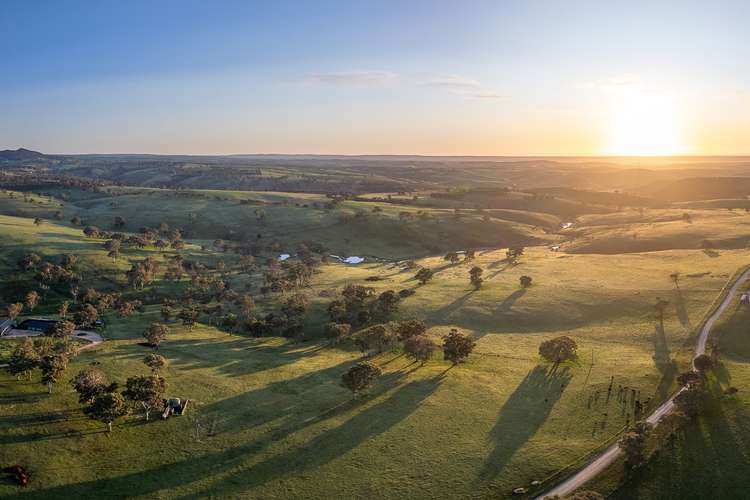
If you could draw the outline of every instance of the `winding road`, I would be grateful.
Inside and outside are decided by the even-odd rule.
[[[565,480],[544,493],[535,498],[541,500],[546,497],[558,495],[563,497],[572,493],[594,478],[612,464],[622,453],[616,442],[603,451],[583,468]],[[708,336],[715,322],[726,309],[741,286],[750,276],[750,269],[747,269],[737,278],[727,293],[725,298],[707,320],[701,330],[696,343],[694,358],[705,353]],[[667,414],[671,412],[674,407],[674,398],[685,389],[681,388],[651,413],[645,420],[654,426]]]

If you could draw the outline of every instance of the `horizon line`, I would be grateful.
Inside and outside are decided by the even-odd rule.
[[[162,153],[140,152],[101,152],[49,153],[27,148],[20,147],[15,150],[23,149],[38,152],[47,156],[158,156],[167,157],[172,156],[211,157],[322,157],[359,158],[375,157],[390,158],[408,157],[417,158],[493,158],[516,159],[538,158],[605,159],[668,159],[681,158],[690,159],[713,158],[750,158],[750,152],[742,153],[698,154],[650,155],[576,154],[448,154],[400,153],[294,153],[272,152],[238,153],[180,153],[168,152]],[[5,151],[16,151],[10,148]]]

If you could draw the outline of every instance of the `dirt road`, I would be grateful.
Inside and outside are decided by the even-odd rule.
[[[622,453],[617,444],[613,443],[583,468],[576,473],[546,492],[535,498],[539,500],[555,495],[564,496],[573,492],[591,480],[613,463]],[[729,305],[741,286],[750,276],[750,268],[737,278],[720,305],[705,322],[696,343],[694,358],[705,353],[708,336],[715,322]],[[681,388],[651,413],[646,419],[648,423],[655,425],[674,408],[674,399],[683,389]]]

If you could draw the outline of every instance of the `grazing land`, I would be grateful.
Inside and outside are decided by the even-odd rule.
[[[463,162],[453,159],[323,159],[212,158],[195,167],[196,158],[43,157],[10,162],[0,178],[0,305],[6,308],[38,293],[38,305],[24,307],[16,321],[38,316],[60,319],[60,305],[67,300],[72,315],[92,304],[105,323],[103,343],[74,355],[50,393],[36,367],[29,376],[0,373],[0,465],[22,465],[33,477],[28,487],[0,481],[2,498],[129,496],[146,497],[373,498],[495,498],[539,494],[633,425],[679,387],[676,376],[690,369],[695,333],[727,281],[749,261],[750,215],[731,189],[722,202],[691,198],[687,173],[725,167],[736,175],[746,163],[650,165],[649,182],[637,186],[633,165],[546,160]],[[663,498],[664,488],[678,483],[684,495],[707,483],[728,495],[744,484],[747,382],[746,306],[735,303],[715,328],[718,361],[710,377],[717,395],[708,412],[687,424],[635,474],[625,474],[621,462],[590,486],[618,498]],[[154,372],[168,383],[164,396],[191,400],[185,414],[161,420],[161,407],[147,422],[139,405],[114,420],[111,432],[88,412],[68,381],[83,369],[97,368],[122,391],[132,378],[153,373],[142,361],[147,354],[163,355],[168,365]],[[453,328],[477,343],[467,359],[453,366],[439,351],[424,363],[411,359],[405,343],[385,334],[414,319],[425,323],[424,337],[440,346]],[[342,385],[342,374],[366,359],[382,371],[369,388],[354,394]],[[540,344],[564,336],[576,341],[576,359],[555,362],[540,356]],[[356,315],[335,319],[332,306],[352,284],[365,293]],[[254,171],[246,191],[207,181],[213,171]],[[142,336],[155,322],[167,325],[168,332],[157,348]],[[21,341],[0,338],[0,363],[8,363]],[[683,187],[670,197],[653,187],[654,178]],[[697,474],[700,462],[721,460],[729,465]],[[477,180],[458,189],[450,185],[454,174]],[[331,338],[331,321],[348,326],[340,337]],[[361,265],[340,262],[348,256],[365,257]],[[257,184],[254,176],[280,179],[274,184]],[[474,267],[482,268],[479,282],[469,280]],[[383,324],[380,341],[367,336]],[[738,395],[722,395],[729,386],[741,388]],[[587,190],[570,187],[585,176]],[[427,269],[432,275],[420,283],[417,272]]]

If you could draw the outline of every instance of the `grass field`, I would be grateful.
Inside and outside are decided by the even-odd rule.
[[[714,249],[728,248],[733,249],[746,248],[750,240],[750,214],[742,210],[703,210],[651,209],[642,214],[635,210],[603,215],[589,215],[581,217],[579,221],[579,227],[566,233],[572,239],[562,246],[567,251],[581,253],[617,254],[625,252],[637,252],[665,250],[678,248],[689,249],[706,249],[709,253]],[[689,216],[689,221],[682,218],[685,214]]]
[[[438,337],[454,326],[475,335],[478,350],[468,363],[453,368],[439,359],[419,368],[395,351],[377,356],[385,374],[366,397],[356,402],[339,384],[340,375],[360,357],[351,347],[331,348],[316,340],[296,344],[280,338],[254,339],[231,335],[202,324],[191,332],[178,325],[160,350],[171,362],[166,374],[172,395],[197,401],[190,415],[145,424],[137,414],[115,426],[112,436],[82,414],[72,390],[62,382],[50,397],[36,378],[31,384],[2,375],[0,386],[2,428],[0,462],[26,463],[34,477],[31,487],[21,493],[8,483],[0,486],[2,497],[98,496],[103,490],[115,495],[179,497],[209,495],[275,498],[348,496],[436,498],[448,492],[457,497],[505,496],[515,487],[543,479],[588,452],[625,426],[627,414],[604,397],[610,379],[659,400],[673,384],[669,358],[685,367],[693,328],[731,273],[745,261],[742,251],[723,251],[714,258],[699,251],[673,251],[621,256],[615,263],[606,256],[564,254],[530,247],[517,266],[507,266],[503,250],[480,252],[472,264],[449,265],[436,256],[419,262],[437,271],[434,279],[404,301],[396,318],[423,317],[431,327],[429,334]],[[105,344],[78,357],[68,371],[70,375],[95,360],[117,382],[147,370],[139,360],[149,350],[139,344],[141,330],[157,317],[157,306],[149,306],[144,314],[125,319],[112,318]],[[377,274],[382,280],[366,283],[380,290],[416,287],[412,274],[391,263],[372,263],[359,266],[326,265],[306,292],[313,300],[310,329],[324,319],[322,311],[329,300],[319,294]],[[6,226],[25,234],[23,242],[49,255],[70,248],[94,261],[105,251],[88,246],[80,231],[51,224],[12,226],[16,219],[5,218]],[[580,344],[580,362],[550,374],[536,353],[540,341],[564,333]],[[481,291],[470,290],[467,270],[474,264],[484,267],[487,280]],[[658,296],[671,300],[662,331],[656,324],[652,308]],[[535,285],[525,290],[517,285],[520,274],[532,275]],[[668,277],[674,270],[683,273],[678,290]],[[195,440],[195,418],[201,422],[200,438]]]
[[[602,491],[614,490],[611,499],[646,499],[709,498],[744,499],[750,494],[750,479],[747,474],[750,464],[750,397],[747,391],[750,381],[750,340],[747,333],[747,323],[750,318],[750,312],[737,298],[716,324],[714,333],[719,339],[721,361],[710,377],[716,396],[703,415],[680,431],[644,468],[625,482],[617,473],[623,469],[616,468],[594,483]],[[740,389],[736,396],[722,396],[720,391],[729,387]]]
[[[15,193],[10,199],[10,192],[0,194],[0,213],[30,218],[39,217],[52,220],[56,210],[62,210],[64,218],[57,223],[66,225],[73,216],[79,216],[84,223],[112,231],[115,216],[123,217],[126,223],[121,230],[135,232],[142,227],[157,227],[162,223],[181,229],[187,238],[210,240],[218,238],[255,241],[260,234],[264,242],[278,241],[288,250],[292,250],[300,243],[312,240],[322,243],[334,254],[376,256],[386,258],[404,258],[432,254],[469,247],[481,248],[491,246],[536,244],[555,240],[539,228],[550,225],[550,215],[497,210],[485,219],[483,215],[467,210],[460,214],[460,222],[452,209],[433,208],[361,201],[346,201],[333,208],[326,208],[329,199],[322,195],[295,193],[195,190],[180,191],[145,188],[118,187],[99,193],[68,189],[44,190],[52,197],[33,195],[31,203],[24,201],[22,193]],[[404,220],[402,213],[411,216]],[[375,206],[381,211],[373,213]]]
[[[80,229],[49,221],[36,225],[33,219],[0,215],[0,238],[3,243],[3,250],[0,254],[0,300],[8,303],[19,300],[33,287],[30,279],[33,272],[19,273],[16,266],[17,259],[30,252],[37,253],[42,258],[56,263],[62,254],[72,254],[77,256],[76,272],[80,275],[86,284],[104,290],[117,289],[127,283],[124,274],[130,267],[133,262],[141,260],[149,256],[162,263],[166,262],[167,258],[174,255],[173,251],[158,252],[155,248],[123,248],[120,257],[114,260],[107,256],[107,252],[103,247],[104,240],[85,237]],[[69,299],[69,286],[51,287],[45,294],[46,298],[39,306],[38,313],[56,312],[59,300]],[[188,244],[187,251],[192,259],[201,262],[214,262],[220,259],[215,256],[208,257],[208,252],[200,250],[197,244]],[[165,287],[173,287],[170,283]]]
[[[337,254],[369,256],[362,265],[327,264],[320,266],[303,292],[312,302],[304,323],[306,340],[240,337],[201,323],[192,332],[175,322],[160,351],[171,363],[165,372],[170,395],[193,400],[188,416],[145,422],[137,413],[117,423],[112,435],[82,413],[74,391],[62,381],[49,396],[36,373],[32,383],[0,374],[0,464],[23,463],[34,479],[25,491],[0,481],[0,497],[25,498],[127,496],[144,497],[359,498],[502,498],[534,480],[544,481],[582,458],[634,421],[633,411],[607,396],[609,384],[634,390],[653,407],[674,389],[674,376],[689,365],[695,328],[731,274],[747,262],[744,249],[727,249],[745,241],[744,211],[663,209],[627,210],[511,194],[512,207],[454,212],[462,201],[407,205],[369,201],[344,201],[331,211],[322,207],[329,198],[311,194],[197,190],[186,191],[117,187],[111,193],[53,189],[47,196],[0,195],[0,276],[7,302],[21,298],[15,260],[30,250],[54,261],[61,253],[76,253],[85,282],[101,289],[124,289],[124,272],[134,262],[150,255],[163,262],[175,252],[125,248],[117,261],[108,258],[100,240],[87,238],[68,222],[73,215],[110,230],[116,214],[125,218],[127,233],[163,222],[186,231],[185,258],[213,265],[224,259],[230,268],[237,256],[210,250],[213,238],[256,239],[256,232],[292,251],[301,240],[319,240]],[[478,346],[468,362],[453,368],[439,358],[419,367],[397,349],[375,356],[385,373],[367,395],[355,401],[340,384],[341,374],[362,357],[349,340],[333,348],[320,339],[332,296],[347,283],[365,284],[379,291],[413,288],[417,292],[403,301],[393,319],[419,318],[428,322],[428,334],[437,340],[454,327],[473,335]],[[129,376],[146,373],[141,332],[160,316],[158,300],[147,300],[145,312],[124,319],[110,313],[105,343],[73,360],[64,380],[94,361],[121,386]],[[725,366],[737,387],[749,376],[741,330],[743,319],[726,319],[722,327],[738,334],[724,336]],[[570,335],[579,345],[579,360],[552,372],[537,354],[539,343],[559,335]],[[284,297],[259,295],[259,273],[230,272],[224,277],[234,290],[251,290],[262,312],[272,311]],[[674,474],[661,454],[653,467],[615,493],[647,497],[660,474]],[[126,291],[134,298],[175,296],[186,283],[166,283],[158,278],[142,292]],[[416,262],[435,271],[432,281],[420,286],[399,260],[426,255]],[[469,247],[483,248],[472,262],[447,264],[442,253]],[[506,262],[505,247],[516,242],[529,245],[517,266]],[[53,314],[64,294],[52,292],[34,314]],[[481,265],[486,280],[479,291],[469,286],[469,268]],[[638,240],[666,250],[641,253],[627,242],[637,230]],[[600,483],[602,491],[613,491],[623,476],[615,470]],[[721,411],[742,431],[745,415],[728,407]],[[669,300],[663,323],[657,322],[654,306],[659,298]],[[572,229],[557,231],[568,213],[580,213]],[[706,237],[720,242],[715,249],[698,249]],[[559,214],[544,212],[557,203],[571,204]],[[531,288],[519,287],[522,274],[534,278]],[[0,359],[8,356],[9,341],[0,341]],[[563,252],[553,252],[545,246],[562,241]],[[58,207],[65,211],[63,221],[53,218]],[[266,220],[258,220],[254,209],[263,209]],[[686,210],[693,215],[690,224],[681,217]],[[669,276],[679,272],[677,285]]]

